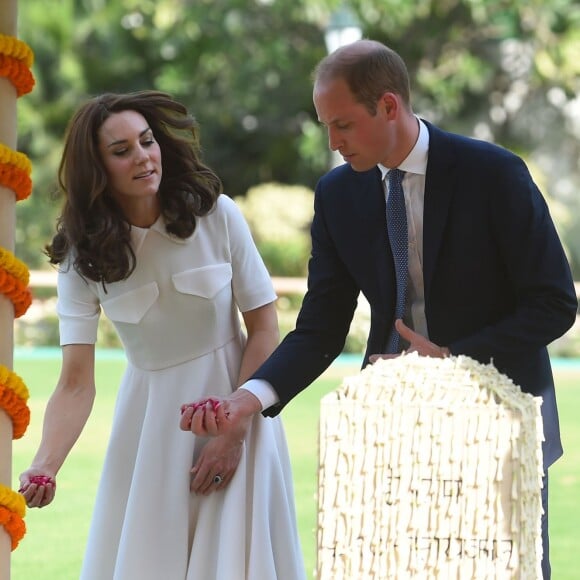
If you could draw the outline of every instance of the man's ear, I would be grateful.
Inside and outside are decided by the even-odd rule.
[[[379,101],[379,106],[383,107],[383,109],[389,119],[394,118],[399,109],[401,105],[399,96],[392,92],[385,92],[382,96]]]

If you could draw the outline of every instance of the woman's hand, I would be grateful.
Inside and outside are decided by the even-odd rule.
[[[240,461],[246,429],[241,429],[224,435],[211,438],[204,446],[198,459],[191,471],[192,475],[191,488],[193,492],[205,495],[218,491],[226,487],[233,477]]]
[[[91,411],[95,395],[94,370],[94,352],[95,348],[93,344],[72,344],[63,346],[63,362],[58,383],[47,404],[44,419],[41,444],[32,461],[31,467],[20,475],[20,491],[29,507],[43,507],[54,501],[56,485],[55,477],[80,434]]]
[[[37,507],[42,508],[52,502],[55,496],[56,485],[55,476],[45,471],[33,468],[31,468],[20,475],[20,487],[19,491],[25,499],[28,507]]]

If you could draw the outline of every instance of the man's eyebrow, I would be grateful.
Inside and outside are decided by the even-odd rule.
[[[112,147],[127,142],[127,139],[122,139],[111,142],[107,147]],[[143,137],[147,133],[152,131],[150,127],[146,127],[139,135],[139,138]]]
[[[333,125],[342,124],[350,122],[351,121],[346,118],[340,117],[336,117],[327,122],[325,122],[320,119],[318,119],[318,123],[323,126],[327,127]]]

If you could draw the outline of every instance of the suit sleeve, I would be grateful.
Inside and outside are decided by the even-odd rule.
[[[327,220],[332,218],[332,211],[340,211],[332,202],[332,196],[324,196],[320,182],[315,192],[314,215],[311,228],[312,250],[308,268],[308,288],[298,315],[295,329],[289,333],[274,352],[252,377],[268,381],[277,393],[280,400],[279,404],[264,411],[265,416],[277,415],[285,405],[323,373],[342,350],[354,315],[359,290],[338,256],[327,226]]]
[[[495,319],[491,318],[476,331],[453,341],[449,345],[451,352],[465,354],[486,362],[495,359],[526,356],[526,353],[536,352],[566,332],[574,322],[577,310],[577,300],[568,261],[543,196],[533,181],[524,162],[514,155],[501,158],[489,170],[494,174],[489,201],[490,231],[495,244],[494,253],[487,258],[499,262],[495,270],[503,273],[496,276],[494,290],[487,297],[485,279],[479,297],[481,305],[496,302],[499,310],[503,309],[502,315]],[[478,300],[477,294],[471,299]]]

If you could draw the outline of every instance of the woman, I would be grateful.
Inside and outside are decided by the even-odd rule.
[[[85,425],[95,397],[94,358],[98,319],[101,308],[115,325],[129,360],[120,388],[81,575],[82,580],[305,579],[297,531],[289,457],[281,422],[258,416],[224,437],[204,439],[180,427],[181,406],[212,393],[229,394],[265,360],[279,340],[272,284],[235,202],[221,193],[220,179],[200,160],[196,124],[183,105],[162,92],[144,91],[124,95],[106,94],[89,101],[81,107],[69,123],[58,179],[66,201],[52,242],[46,249],[51,262],[58,265],[58,310],[63,357],[61,375],[46,410],[42,440],[31,467],[20,476],[22,492],[30,507],[42,507],[54,500],[56,475]],[[240,326],[239,311],[243,317],[248,339]]]

